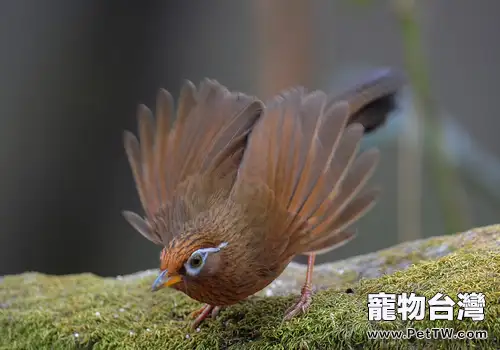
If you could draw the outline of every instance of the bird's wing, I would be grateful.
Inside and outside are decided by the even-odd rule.
[[[372,189],[362,191],[375,168],[379,157],[378,151],[373,149],[365,152],[356,158],[361,139],[366,130],[364,124],[371,131],[386,119],[378,114],[389,111],[365,109],[371,105],[395,93],[397,85],[384,84],[394,78],[389,75],[384,78],[378,78],[377,83],[366,84],[352,95],[345,95],[343,100],[336,96],[329,98],[321,91],[307,92],[302,88],[295,88],[284,92],[268,103],[264,112],[251,134],[238,174],[234,190],[245,189],[249,183],[261,183],[268,188],[279,208],[269,213],[270,231],[269,241],[287,242],[287,248],[281,253],[291,255],[312,252],[324,252],[350,240],[354,234],[348,227],[371,208],[379,191]],[[283,211],[289,215],[284,219]]]
[[[197,88],[187,80],[180,93],[175,121],[171,127],[171,120],[174,114],[172,97],[169,92],[162,90],[158,93],[155,122],[150,110],[142,104],[139,108],[138,115],[139,135],[140,141],[129,131],[124,132],[124,144],[137,189],[147,220],[143,220],[139,215],[129,212],[124,212],[126,219],[147,238],[158,244],[165,244],[168,238],[151,229],[151,224],[162,209],[170,204],[187,189],[201,185],[199,181],[188,181],[192,178],[206,179],[204,191],[213,192],[222,185],[216,182],[220,179],[234,178],[245,148],[248,134],[259,117],[262,109],[262,103],[255,98],[244,94],[232,92],[214,80],[204,79]]]

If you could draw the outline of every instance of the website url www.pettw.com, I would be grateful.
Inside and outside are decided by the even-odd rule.
[[[369,339],[399,339],[403,340],[412,339],[425,340],[438,339],[445,340],[443,339],[460,340],[484,340],[488,339],[488,330],[472,330],[466,331],[460,330],[456,331],[452,328],[432,328],[422,329],[408,328],[405,330],[377,330],[367,331],[367,335]]]

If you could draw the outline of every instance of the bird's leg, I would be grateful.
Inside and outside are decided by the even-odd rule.
[[[315,253],[309,255],[308,260],[308,264],[306,276],[306,280],[302,288],[301,292],[301,296],[299,300],[291,307],[285,312],[284,320],[288,320],[301,313],[306,313],[311,303],[312,299],[312,276],[315,258]]]
[[[221,308],[220,306],[215,306],[207,304],[203,306],[190,314],[190,317],[195,319],[191,325],[192,330],[193,329],[197,328],[200,323],[206,318],[209,317],[210,312],[212,318],[216,318]]]

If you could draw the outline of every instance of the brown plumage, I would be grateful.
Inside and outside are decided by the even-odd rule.
[[[343,95],[330,98],[321,91],[307,92],[300,87],[287,90],[264,104],[255,98],[239,93],[232,93],[215,81],[206,79],[196,88],[187,81],[180,94],[175,124],[171,127],[170,120],[173,115],[173,101],[169,93],[161,89],[158,98],[155,125],[150,111],[144,105],[139,108],[139,133],[141,142],[130,132],[125,132],[125,146],[145,215],[144,219],[132,212],[124,212],[124,216],[145,238],[164,247],[160,259],[160,274],[152,287],[154,291],[168,285],[208,305],[199,310],[194,327],[211,312],[214,317],[221,306],[234,304],[261,290],[278,277],[293,257],[299,254],[309,254],[309,267],[301,298],[287,313],[285,319],[307,310],[311,299],[311,277],[315,254],[330,250],[351,240],[355,232],[348,227],[370,209],[376,198],[377,190],[363,188],[375,168],[379,157],[378,150],[369,150],[356,157],[362,135],[382,125],[394,104],[394,95],[403,81],[393,71],[385,71]]]

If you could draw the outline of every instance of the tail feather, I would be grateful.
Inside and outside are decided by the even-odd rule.
[[[375,71],[368,79],[337,96],[329,102],[333,104],[339,101],[347,101],[351,108],[350,123],[361,123],[365,128],[365,133],[369,133],[377,129],[385,123],[391,111],[396,108],[396,95],[398,91],[404,84],[404,77],[402,73],[393,69],[386,68]]]
[[[230,190],[246,145],[248,135],[260,115],[263,105],[256,98],[239,93],[232,93],[214,80],[205,79],[197,88],[188,80],[181,90],[175,123],[170,124],[174,112],[172,95],[161,89],[157,97],[156,123],[150,110],[146,106],[140,105],[138,113],[140,143],[134,134],[127,131],[124,134],[124,144],[141,202],[147,218],[147,223],[140,222],[140,217],[129,212],[124,213],[127,220],[144,235],[157,244],[159,239],[156,234],[145,232],[158,213],[170,204],[174,198],[181,198],[178,192],[199,188],[202,184],[186,185],[186,181],[194,177],[204,178],[202,183],[210,187],[202,190],[209,199],[212,192],[219,192],[222,183],[216,179],[226,179],[229,174],[229,182],[223,182]],[[172,235],[166,232],[162,241],[168,241]]]

